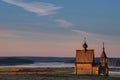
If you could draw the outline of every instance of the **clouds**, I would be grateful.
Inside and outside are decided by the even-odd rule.
[[[15,5],[19,7],[23,8],[28,11],[31,12],[38,14],[40,16],[50,15],[55,14],[58,12],[56,11],[60,9],[63,8],[50,3],[38,2],[26,2],[15,0],[1,0],[7,3]]]
[[[113,49],[111,45],[116,45],[116,44],[120,43],[119,32],[120,32],[119,25],[120,27],[119,20],[120,16],[116,14],[114,14],[111,16],[107,14],[111,12],[111,7],[106,7],[107,12],[106,14],[104,10],[105,7],[101,7],[101,3],[88,3],[86,6],[86,2],[81,2],[80,0],[76,1],[72,1],[72,0],[68,3],[67,2],[69,1],[63,0],[55,0],[57,1],[51,0],[0,0],[0,29],[0,44],[2,44],[1,49],[3,52],[7,51],[6,54],[11,55],[8,53],[12,53],[12,50],[17,50],[14,52],[18,53],[19,51],[23,51],[23,53],[28,53],[27,56],[31,51],[31,55],[36,55],[33,53],[36,53],[33,51],[38,51],[39,54],[36,54],[37,55],[42,55],[42,53],[46,53],[46,57],[47,56],[51,53],[51,55],[55,55],[57,56],[56,52],[58,52],[60,48],[64,52],[61,55],[61,51],[59,52],[62,57],[65,53],[69,53],[73,54],[75,49],[80,47],[83,42],[83,37],[86,37],[88,42],[90,42],[89,45],[94,45],[94,48],[96,48],[98,44],[102,43],[103,41],[107,44],[105,45],[112,44],[107,47],[111,46],[110,50],[115,51],[112,53],[118,52],[114,46],[114,50]],[[114,9],[114,13],[119,13],[117,9],[112,6],[112,9]],[[100,10],[92,6],[98,4],[100,9]],[[111,6],[111,4],[105,4],[105,6]],[[87,13],[91,10],[93,10],[89,13]],[[96,10],[99,10],[97,14]],[[8,44],[10,45],[8,50]],[[113,42],[117,43],[113,44]],[[2,48],[4,45],[4,49]],[[67,52],[64,50],[68,50]],[[117,49],[119,46],[118,44]],[[62,43],[63,45],[60,44]],[[12,46],[15,45],[14,47]],[[18,46],[20,45],[21,47]],[[37,50],[35,49],[38,48]],[[20,54],[23,55],[25,54]]]
[[[111,42],[111,38],[108,36],[94,33],[90,32],[82,31],[83,30],[77,30],[75,29],[71,31],[77,34],[82,37],[87,37],[85,38],[89,39],[101,42],[103,41],[106,42]],[[110,40],[106,39],[109,38],[110,38]]]
[[[62,27],[67,28],[73,26],[74,24],[65,20],[61,19],[57,19],[54,21],[58,23],[58,25],[60,25]]]
[[[24,9],[28,11],[36,14],[40,16],[43,16],[50,15],[58,13],[58,12],[56,11],[60,9],[64,7],[61,7],[54,5],[56,4],[41,2],[24,2],[21,0],[1,0],[3,1],[10,4],[15,5]],[[58,23],[58,25],[62,27],[67,28],[71,26],[72,26],[74,25],[70,22],[63,19],[55,19],[54,21]]]
[[[80,34],[84,36],[97,36],[97,34],[87,32],[79,30],[71,30],[74,32],[78,34]]]
[[[81,36],[84,37],[88,37],[97,38],[99,35],[99,37],[102,36],[94,33],[93,33],[80,30],[75,29],[71,31],[75,33],[76,33]]]

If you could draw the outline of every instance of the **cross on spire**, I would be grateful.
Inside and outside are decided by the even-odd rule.
[[[84,37],[84,42],[86,42],[86,37]]]

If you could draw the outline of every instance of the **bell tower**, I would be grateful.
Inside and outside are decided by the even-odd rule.
[[[108,59],[105,52],[104,43],[103,44],[103,50],[100,57],[101,70],[101,75],[107,76],[108,74],[108,66],[107,61]]]
[[[103,44],[103,50],[101,54],[100,60],[101,66],[106,66],[107,62],[107,57],[105,52],[104,43]]]

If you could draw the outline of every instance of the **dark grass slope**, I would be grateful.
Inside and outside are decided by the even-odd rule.
[[[120,78],[115,77],[111,77],[99,76],[94,76],[80,75],[66,74],[60,74],[59,75],[57,74],[58,75],[53,74],[55,75],[51,74],[43,74],[45,75],[37,74],[25,74],[27,75],[23,74],[16,74],[18,75],[13,74],[15,75],[11,74],[6,75],[2,74],[1,76],[0,74],[0,80],[120,80]]]
[[[74,72],[74,68],[43,68],[45,67],[41,68],[28,68],[30,67],[26,68],[28,67],[23,68],[20,67],[16,68],[0,68],[0,80],[120,80],[120,76],[119,75],[117,76],[113,75],[107,76],[102,76],[86,75],[75,75]]]

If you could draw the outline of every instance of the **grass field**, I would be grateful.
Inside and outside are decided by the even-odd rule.
[[[120,76],[106,76],[108,77],[104,76],[100,76],[84,75],[75,75],[74,73],[74,69],[72,68],[0,68],[0,80],[120,80]]]

